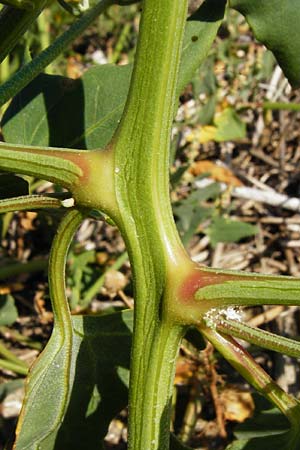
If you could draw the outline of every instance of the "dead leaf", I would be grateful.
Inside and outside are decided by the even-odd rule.
[[[192,360],[181,357],[179,357],[176,364],[176,366],[175,385],[189,385],[191,379],[194,375],[196,370],[196,365]]]
[[[216,181],[225,183],[234,186],[243,186],[242,182],[236,177],[233,174],[228,168],[221,166],[217,165],[211,161],[207,160],[200,161],[194,162],[189,170],[194,176],[198,176],[205,173],[209,173],[211,178],[212,178]]]
[[[234,387],[226,387],[220,394],[220,401],[222,402],[224,414],[224,418],[229,421],[235,421],[240,423],[244,422],[247,418],[251,417],[254,411],[255,407],[252,395],[248,392],[240,390]]]

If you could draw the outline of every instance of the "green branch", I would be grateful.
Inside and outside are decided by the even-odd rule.
[[[0,143],[0,169],[6,171],[29,175],[41,178],[61,185],[69,189],[78,184],[83,172],[79,165],[75,164],[80,162],[78,156],[79,152],[75,150],[58,149],[39,147],[33,147],[18,145],[4,143]]]
[[[251,385],[282,411],[294,426],[299,426],[300,414],[300,405],[297,400],[282,390],[277,383],[273,381],[269,375],[261,368],[247,351],[232,338],[209,328],[201,327],[200,330],[203,335],[210,341],[219,352]]]
[[[70,335],[72,328],[70,313],[66,295],[65,276],[65,269],[68,250],[77,229],[87,215],[84,213],[74,209],[66,214],[60,224],[53,242],[50,254],[49,263],[49,286],[55,325],[56,328],[61,330],[62,335]]]
[[[71,25],[70,28],[59,37],[47,48],[43,51],[30,62],[22,67],[21,69],[6,82],[0,86],[0,107],[19,92],[23,88],[40,73],[71,44],[73,40],[83,32],[93,21],[93,20],[115,2],[112,0],[100,0],[97,4]]]
[[[178,264],[178,258],[185,254],[174,223],[169,196],[169,152],[171,129],[174,113],[178,74],[187,9],[187,0],[145,0],[142,4],[142,16],[140,26],[140,32],[134,67],[128,99],[120,125],[112,141],[112,149],[114,157],[116,200],[119,212],[116,222],[121,230],[126,243],[133,270],[135,309],[135,323],[133,339],[130,391],[129,450],[167,450],[169,443],[170,403],[176,354],[184,326],[172,326],[164,312],[164,295],[171,266]]]
[[[1,214],[13,211],[32,210],[47,208],[51,209],[55,209],[60,208],[64,206],[64,200],[60,200],[54,197],[50,197],[38,195],[28,195],[26,196],[22,196],[0,200],[0,214]]]
[[[248,342],[255,345],[274,351],[282,353],[296,358],[300,358],[300,342],[263,330],[252,327],[244,323],[222,317],[219,320],[218,315],[215,322],[216,329],[223,334],[230,335]]]
[[[38,16],[47,4],[47,0],[36,0],[34,9],[28,10],[15,8],[10,6],[5,6],[0,12],[0,61],[1,63],[4,59],[16,45],[21,37],[27,30],[31,24]]]

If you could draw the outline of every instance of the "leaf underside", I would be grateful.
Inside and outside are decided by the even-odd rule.
[[[18,428],[15,450],[96,450],[103,448],[103,440],[107,433],[110,422],[128,403],[129,366],[133,321],[133,310],[99,316],[72,316],[73,334],[71,355],[68,355],[68,344],[61,345],[61,341],[55,332],[34,366],[27,380],[26,395]],[[192,450],[179,441],[175,436],[171,434],[170,450]],[[67,359],[71,360],[69,365]]]
[[[65,363],[68,358],[68,345],[61,346],[61,340],[54,332],[48,344],[29,375],[26,396],[18,428],[18,433],[15,450],[62,450],[71,449],[75,450],[100,449],[110,422],[118,412],[127,405],[130,350],[133,319],[132,310],[124,312],[101,316],[72,316],[73,329],[72,346],[69,365]]]

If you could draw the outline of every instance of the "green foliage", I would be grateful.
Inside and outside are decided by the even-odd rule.
[[[122,115],[128,92],[132,65],[121,66],[105,65],[89,69],[80,80],[72,80],[64,77],[47,75],[42,74],[35,79],[14,98],[1,122],[4,135],[7,142],[28,145],[91,149],[96,148],[104,148],[110,141]],[[178,84],[178,94],[182,90],[200,64],[204,61],[224,15],[224,2],[212,2],[214,8],[210,7],[211,0],[205,2],[201,8],[191,17],[186,26]],[[66,122],[65,117],[71,119]],[[205,39],[203,35],[205,30]]]
[[[18,437],[16,449],[24,450],[37,447],[42,450],[72,448],[76,450],[99,448],[107,432],[108,426],[113,417],[127,404],[130,348],[133,316],[131,311],[102,316],[76,316],[72,317],[73,334],[71,351],[66,342],[61,348],[60,339],[53,335],[43,355],[32,368],[31,381],[26,396],[26,401],[21,420],[21,432]],[[37,406],[31,409],[32,404]]]
[[[17,430],[15,450],[47,450],[101,448],[110,421],[127,403],[130,360],[129,415],[129,450],[165,450],[169,449],[171,403],[175,362],[181,340],[190,326],[197,326],[200,331],[239,372],[287,416],[290,428],[275,436],[269,431],[263,436],[243,434],[231,448],[249,450],[269,445],[279,450],[297,450],[299,446],[299,401],[281,390],[231,336],[218,330],[219,319],[227,306],[274,304],[299,304],[299,281],[291,278],[272,277],[202,268],[193,263],[185,252],[175,227],[169,199],[169,152],[171,131],[177,98],[207,55],[224,16],[225,0],[206,0],[186,22],[187,0],[143,0],[139,40],[133,68],[107,65],[90,69],[78,80],[42,74],[35,78],[69,41],[65,39],[49,47],[36,65],[34,60],[1,89],[15,95],[2,120],[3,134],[7,143],[0,144],[0,169],[50,180],[68,189],[67,203],[55,194],[53,208],[71,211],[64,215],[52,245],[49,266],[49,285],[54,317],[54,328],[48,344],[30,372],[25,399]],[[135,301],[134,325],[131,311],[102,316],[71,316],[65,291],[65,269],[68,250],[76,229],[92,210],[102,210],[111,217],[123,235],[132,266]],[[299,83],[299,2],[231,0],[229,5],[244,14],[258,39],[272,50],[292,83]],[[219,195],[219,185],[213,184],[173,206],[184,244],[188,242],[204,217],[212,220],[208,233],[213,244],[219,241],[235,241],[255,233],[255,227],[218,216],[213,209],[200,204]],[[214,77],[209,74],[204,79],[209,98],[202,112],[202,123],[215,124],[213,140],[220,142],[245,137],[245,127],[233,108],[226,108],[219,116],[215,114],[216,97]],[[45,2],[39,1],[32,12],[7,7],[0,10],[0,59],[4,58],[45,6]],[[84,307],[102,282],[102,276],[94,282],[89,266],[95,256],[92,252],[73,256],[74,268],[71,307]],[[49,206],[49,197],[27,195],[28,184],[21,178],[3,175],[1,211]],[[2,324],[14,323],[17,314],[13,299],[8,296],[1,310]],[[129,4],[127,0],[120,2],[105,0],[99,3],[99,12],[113,3]],[[177,450],[187,448],[172,437],[170,449]],[[268,335],[268,348],[279,348],[278,341]],[[250,340],[264,340],[264,332],[256,330]],[[22,374],[27,372],[27,367],[14,360]],[[24,88],[24,73],[31,82]],[[243,333],[235,323],[237,338]],[[80,150],[105,148],[102,152]]]
[[[220,187],[218,183],[212,183],[212,184],[203,189],[192,192],[187,198],[180,201],[173,206],[173,211],[176,218],[177,216],[177,226],[182,238],[183,243],[187,244],[195,233],[200,223],[209,218],[214,214],[214,208],[211,206],[203,206],[201,203],[207,200],[216,198],[220,193]]]
[[[116,67],[110,64],[89,69],[80,80],[73,80],[63,77],[42,74],[17,95],[11,104],[3,118],[2,125],[5,138],[8,142],[30,145],[76,148],[103,148],[110,140],[121,117],[128,91],[131,71],[131,66]],[[66,127],[65,117],[68,118]]]
[[[0,298],[0,326],[9,326],[11,325],[17,320],[18,316],[18,312],[16,307],[14,298],[10,295],[9,294],[5,295],[1,295]]]
[[[244,123],[240,118],[233,108],[228,107],[218,115],[214,118],[214,123],[216,127],[216,132],[214,135],[214,140],[218,142],[230,141],[245,138],[246,134],[246,127]]]
[[[206,231],[206,232],[210,238],[211,245],[215,247],[218,242],[237,242],[244,238],[255,235],[258,231],[257,227],[240,221],[218,216],[214,216],[211,224]]]
[[[299,26],[300,16],[300,0],[229,0],[229,5],[243,14],[246,18],[254,33],[255,37],[273,52],[285,74],[293,86],[300,86],[300,55],[299,53],[300,39],[299,33],[295,32]]]
[[[298,449],[299,443],[299,431],[294,429],[294,432],[289,431],[289,424],[285,417],[276,409],[269,409],[260,412],[243,424],[239,425],[235,431],[235,435],[238,439],[234,443],[229,445],[225,450],[253,450],[257,449],[262,450],[269,446],[273,449],[279,450],[282,449],[286,450],[291,449]]]

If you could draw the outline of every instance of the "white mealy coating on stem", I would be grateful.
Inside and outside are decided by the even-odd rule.
[[[220,309],[216,308],[213,308],[208,311],[204,316],[204,320],[207,326],[211,328],[215,328],[218,322],[221,322],[223,318],[228,319],[239,321],[239,322],[242,321],[242,312],[241,308],[232,306],[228,306],[230,307]]]

